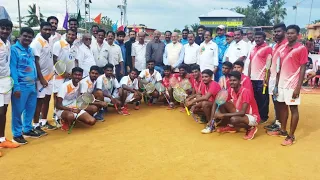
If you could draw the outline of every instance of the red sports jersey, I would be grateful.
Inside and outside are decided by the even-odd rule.
[[[286,40],[288,39],[284,39],[284,40],[278,43],[273,47],[272,58],[272,62],[270,70],[270,81],[275,81],[276,79],[276,74],[277,74],[276,72],[277,60],[280,56],[280,52],[286,45],[288,41]]]
[[[265,76],[266,68],[266,62],[268,57],[271,56],[272,52],[272,48],[266,43],[263,44],[259,46],[257,44],[252,50],[250,54],[251,70],[251,80],[264,80]]]
[[[203,84],[201,88],[201,94],[204,95],[208,93],[209,91],[211,94],[211,98],[210,96],[209,101],[214,102],[215,98],[217,94],[221,89],[220,85],[216,82],[212,80],[209,84],[205,85],[207,84]]]

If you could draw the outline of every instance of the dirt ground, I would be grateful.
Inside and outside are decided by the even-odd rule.
[[[31,179],[48,180],[59,180],[63,179],[74,180],[120,180],[124,179],[151,180],[171,179],[175,180],[216,179],[244,179],[249,180],[253,179],[294,180],[313,180],[320,179],[320,158],[319,151],[320,123],[318,114],[320,107],[320,94],[304,94],[300,111],[300,122],[296,133],[297,143],[290,147],[281,147],[282,138],[267,136],[261,125],[255,139],[250,141],[246,141],[242,139],[244,132],[220,135],[216,133],[205,135],[200,133],[203,125],[195,123],[192,118],[177,110],[171,111],[159,106],[148,107],[143,104],[140,111],[130,110],[131,116],[121,116],[112,111],[105,116],[106,122],[98,123],[93,127],[87,127],[79,123],[70,135],[60,130],[49,132],[48,136],[37,139],[28,139],[30,143],[14,150],[1,149],[4,155],[0,160],[0,170],[1,180],[27,180]],[[11,140],[11,127],[9,122],[5,132]],[[273,119],[273,111],[271,111],[269,119]]]

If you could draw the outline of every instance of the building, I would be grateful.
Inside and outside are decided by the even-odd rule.
[[[308,39],[309,38],[317,39],[317,37],[320,37],[320,23],[315,23],[317,24],[311,24],[307,26]]]
[[[217,26],[221,25],[225,25],[227,29],[227,31],[233,31],[239,27],[242,27],[243,23],[243,18],[246,16],[233,11],[232,11],[228,9],[216,9],[212,11],[211,11],[206,14],[201,15],[199,16],[200,22],[201,23],[198,24],[203,25],[209,29],[214,33]]]
[[[127,28],[129,31],[134,29],[134,28],[139,32],[145,32],[149,35],[150,35],[154,34],[152,33],[157,29],[149,28],[145,25],[144,24],[141,24],[137,25],[128,25]]]

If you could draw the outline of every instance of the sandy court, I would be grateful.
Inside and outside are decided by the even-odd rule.
[[[206,136],[200,133],[203,125],[195,123],[192,118],[178,110],[170,111],[158,106],[148,107],[143,104],[140,111],[135,111],[130,108],[131,116],[121,116],[112,111],[105,116],[106,122],[98,123],[93,127],[87,127],[79,123],[70,135],[60,130],[49,132],[49,135],[40,139],[27,139],[30,143],[14,150],[1,149],[4,155],[0,160],[0,167],[1,180],[27,180],[31,179],[48,180],[63,179],[74,180],[86,180],[90,179],[99,180],[111,180],[134,179],[140,180],[167,179],[179,180],[210,179],[235,179],[312,180],[320,179],[320,158],[319,151],[320,123],[319,119],[320,99],[320,94],[303,94],[302,99],[302,105],[300,109],[300,122],[296,133],[297,143],[290,147],[281,147],[282,138],[268,136],[260,124],[259,130],[254,140],[246,141],[242,139],[244,132],[233,134],[222,134],[214,133]],[[7,123],[7,134],[11,140],[11,125]],[[270,119],[273,119],[273,110],[271,110]]]

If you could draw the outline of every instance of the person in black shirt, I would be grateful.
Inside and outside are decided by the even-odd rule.
[[[125,67],[127,72],[130,72],[132,69],[132,58],[131,54],[132,50],[132,45],[136,40],[136,32],[133,30],[132,29],[129,33],[129,37],[130,39],[125,43],[126,53],[126,59],[125,63],[126,61]]]
[[[206,26],[201,25],[198,27],[197,34],[197,35],[195,39],[195,43],[199,45],[204,41],[204,33],[206,28],[204,27]]]

